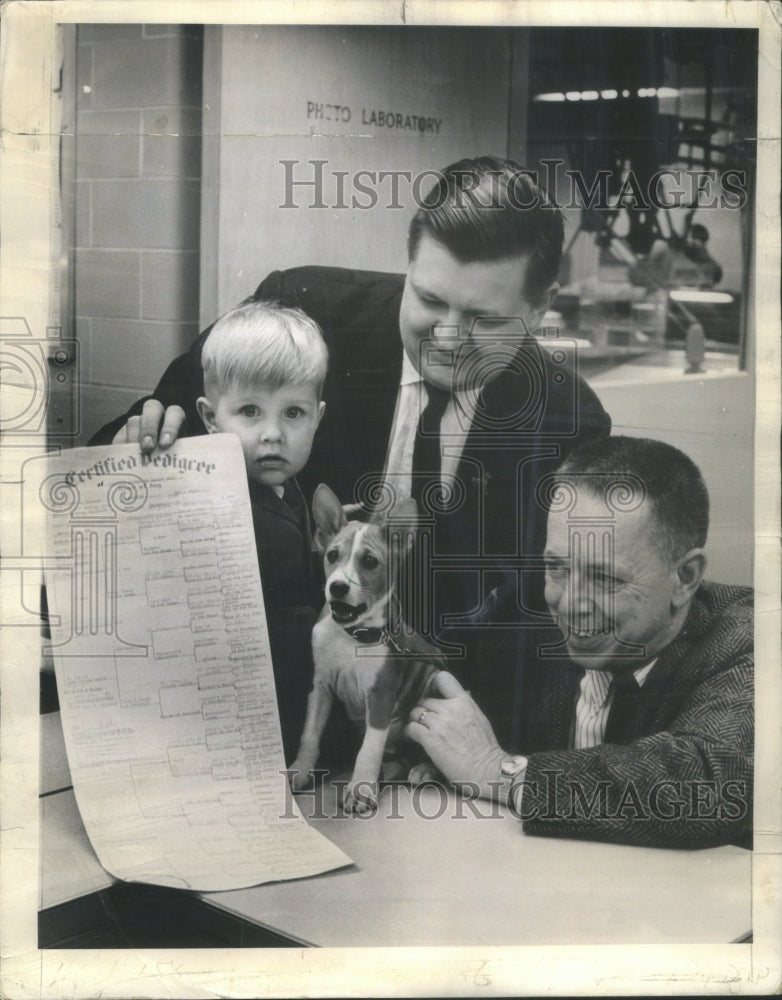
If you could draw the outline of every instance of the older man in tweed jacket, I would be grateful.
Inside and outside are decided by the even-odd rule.
[[[656,441],[615,437],[577,448],[547,484],[551,504],[545,553],[546,599],[557,626],[539,630],[525,648],[535,653],[525,664],[523,694],[494,732],[477,704],[446,674],[441,679],[442,699],[428,699],[414,710],[408,730],[452,782],[467,782],[468,792],[509,802],[521,818],[526,833],[579,837],[655,846],[700,847],[732,842],[749,845],[753,766],[753,609],[751,589],[703,582],[709,498],[697,467],[677,449]],[[496,658],[512,657],[514,640],[506,632]]]

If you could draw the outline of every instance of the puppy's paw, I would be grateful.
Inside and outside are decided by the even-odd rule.
[[[410,784],[414,787],[424,784],[431,781],[436,781],[442,778],[442,774],[431,761],[426,761],[415,765],[410,769],[407,779]]]
[[[302,790],[308,787],[312,782],[312,776],[311,772],[314,766],[314,762],[305,761],[298,758],[291,765],[289,769],[289,779],[291,788],[294,792]]]
[[[350,814],[366,816],[376,811],[378,798],[376,782],[362,781],[355,781],[346,787],[342,803],[343,810]]]

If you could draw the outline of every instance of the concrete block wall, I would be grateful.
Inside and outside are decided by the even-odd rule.
[[[75,301],[75,334],[81,343],[82,429],[78,443],[84,443],[98,427],[152,388],[169,362],[186,348],[198,331],[203,28],[189,25],[79,24],[76,35],[76,121],[74,297]]]

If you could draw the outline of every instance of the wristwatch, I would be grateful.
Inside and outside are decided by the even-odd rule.
[[[527,768],[528,764],[528,757],[521,755],[513,755],[504,759],[501,764],[501,772],[504,777],[515,778],[521,772]]]

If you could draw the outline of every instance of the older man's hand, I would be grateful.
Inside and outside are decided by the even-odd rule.
[[[442,671],[434,678],[434,686],[442,697],[428,697],[421,701],[412,711],[404,734],[421,745],[432,761],[450,782],[466,785],[465,792],[470,793],[470,786],[477,787],[477,793],[484,798],[494,797],[501,772],[501,764],[506,755],[497,742],[491,725],[469,694],[449,672]]]

